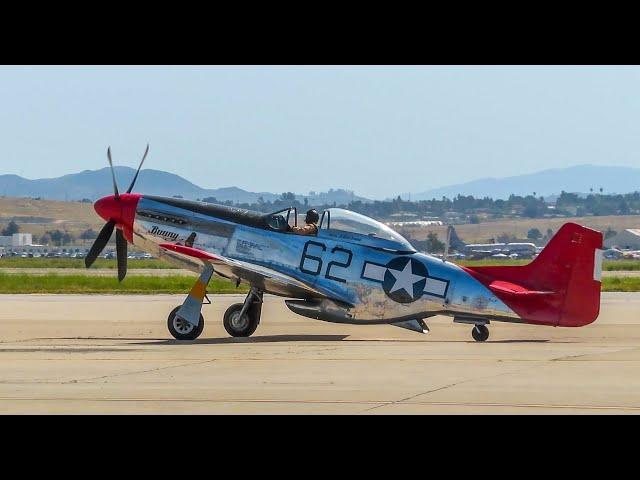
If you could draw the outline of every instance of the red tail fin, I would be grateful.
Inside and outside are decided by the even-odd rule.
[[[467,271],[488,287],[505,303],[527,322],[558,326],[582,326],[593,322],[599,315],[601,282],[601,268],[603,241],[602,233],[573,223],[566,223],[561,228],[534,261],[524,266],[508,266],[466,267]]]

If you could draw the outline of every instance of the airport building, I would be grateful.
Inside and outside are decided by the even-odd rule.
[[[640,229],[627,229],[604,241],[605,248],[612,248],[614,247],[625,250],[640,250]]]
[[[77,245],[58,247],[59,246],[41,245],[33,244],[33,237],[31,233],[16,233],[9,236],[0,236],[0,255],[10,255],[45,256],[48,254],[65,254],[69,255],[76,254],[86,254],[90,248],[84,245]]]
[[[14,233],[13,235],[7,236],[0,236],[0,247],[21,247],[25,246],[32,245],[32,234],[28,233]]]

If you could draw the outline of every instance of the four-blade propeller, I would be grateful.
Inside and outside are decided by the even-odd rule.
[[[113,233],[116,228],[116,247],[118,271],[118,278],[120,282],[125,278],[127,270],[127,241],[123,233],[122,215],[113,214],[111,218],[104,216],[109,219],[99,233],[85,259],[85,264],[88,269],[92,265],[108,243]],[[120,204],[127,195],[122,197],[119,192],[112,160],[110,146],[107,152],[108,161],[110,166],[112,177],[114,193],[112,201],[116,203],[116,207],[121,206]],[[140,171],[149,151],[149,145],[147,144],[144,154],[126,194],[130,194],[133,189],[138,177]],[[98,205],[99,201],[96,205],[96,210]]]

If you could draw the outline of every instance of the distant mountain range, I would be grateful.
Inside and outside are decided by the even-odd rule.
[[[444,196],[452,198],[459,194],[480,197],[488,196],[497,199],[507,199],[511,194],[524,195],[529,195],[536,191],[536,196],[542,196],[547,197],[559,194],[563,191],[575,193],[589,193],[590,189],[597,193],[603,187],[603,193],[629,193],[640,189],[640,169],[635,168],[586,165],[581,165],[567,168],[546,170],[535,173],[501,178],[486,178],[460,184],[437,188],[416,194],[411,194],[411,200],[429,200],[433,198],[439,199]]]
[[[508,198],[510,194],[527,195],[534,193],[538,196],[551,197],[563,191],[588,194],[590,189],[597,193],[601,187],[604,193],[626,193],[640,190],[640,169],[625,167],[611,167],[587,165],[581,165],[562,169],[552,169],[530,174],[501,178],[487,178],[461,184],[437,188],[417,194],[403,194],[402,199],[427,200],[444,196],[452,198],[459,194],[477,197]],[[0,195],[18,197],[39,197],[52,200],[94,200],[112,193],[112,183],[109,167],[98,170],[89,170],[56,178],[31,180],[15,175],[0,175]],[[264,201],[272,201],[279,198],[280,194],[265,192],[251,192],[235,187],[207,189],[198,186],[177,175],[158,170],[148,169],[141,172],[135,190],[146,194],[164,196],[180,196],[187,199],[201,199],[214,196],[220,202],[231,201],[235,203],[256,203],[261,196]],[[331,189],[327,192],[313,193],[306,195],[296,193],[296,198],[301,201],[306,197],[311,205],[334,204],[343,205],[356,200],[367,202],[371,201],[350,191],[339,189]],[[136,171],[129,167],[120,166],[115,168],[121,190],[125,190]]]
[[[113,193],[110,169],[108,167],[98,170],[86,170],[79,173],[66,175],[56,178],[31,180],[15,175],[0,175],[0,195],[18,197],[38,197],[51,200],[77,200],[88,199],[93,201],[99,198]],[[235,203],[256,203],[261,196],[264,201],[272,201],[280,197],[280,194],[265,192],[251,192],[235,187],[229,187],[213,189],[206,189],[198,186],[177,175],[158,170],[148,169],[141,172],[135,187],[136,191],[159,196],[179,196],[191,200],[214,197],[221,202],[231,201]],[[296,194],[296,198],[302,201],[306,196],[313,204],[344,204],[354,200],[369,201],[346,190],[332,189],[327,192],[314,193],[312,196]],[[125,191],[136,171],[129,167],[119,166],[115,167],[120,189]]]

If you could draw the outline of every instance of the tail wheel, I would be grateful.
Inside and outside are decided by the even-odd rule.
[[[479,342],[483,342],[486,341],[489,337],[489,331],[488,327],[485,326],[487,325],[475,325],[472,330],[472,335],[475,341]]]
[[[204,329],[204,319],[201,313],[197,327],[180,318],[176,317],[176,313],[182,307],[175,307],[168,316],[168,328],[173,337],[178,340],[194,340],[198,338]]]
[[[249,337],[254,333],[258,326],[260,320],[260,316],[256,314],[254,309],[250,308],[241,316],[240,315],[243,306],[242,302],[231,306],[227,309],[224,315],[223,324],[226,331],[233,337]]]

